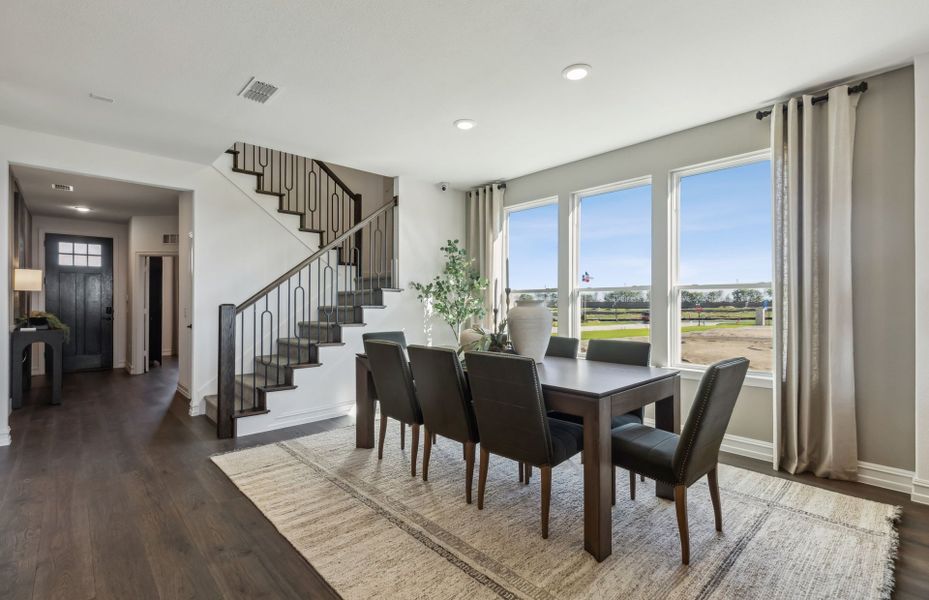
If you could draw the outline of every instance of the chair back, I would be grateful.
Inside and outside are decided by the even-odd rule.
[[[390,341],[398,344],[405,348],[407,347],[405,336],[403,331],[386,331],[384,332],[371,332],[363,333],[362,338],[363,342],[369,340],[381,340]]]
[[[551,336],[548,347],[546,352],[546,356],[570,358],[577,358],[579,346],[579,338]]]
[[[746,374],[749,366],[749,360],[739,357],[718,362],[708,367],[703,376],[693,404],[683,428],[672,462],[674,473],[679,482],[689,485],[714,468],[717,464],[719,451]]]
[[[587,360],[639,366],[649,366],[651,343],[623,340],[593,339],[589,343],[586,355]],[[641,420],[644,415],[644,408],[639,408],[627,413],[638,416]]]
[[[625,340],[593,339],[589,343],[586,355],[587,360],[639,366],[649,366],[651,343],[647,342],[641,342]]]
[[[417,400],[410,368],[400,344],[395,342],[371,339],[364,341],[365,351],[367,355],[381,411],[385,415],[406,423],[422,423],[422,415]]]
[[[537,465],[551,464],[553,452],[545,405],[535,363],[532,358],[502,353],[478,352],[467,352],[466,359],[473,403],[482,446],[491,452],[511,459]]]
[[[430,433],[435,433],[459,442],[478,442],[478,431],[467,383],[456,351],[448,348],[409,345],[408,350],[413,377],[415,382],[416,394],[422,412],[424,425]]]

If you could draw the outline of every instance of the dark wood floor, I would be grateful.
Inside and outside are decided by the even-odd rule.
[[[63,393],[64,404],[55,408],[45,404],[49,390],[40,383],[27,397],[25,406],[10,417],[15,445],[0,449],[0,599],[97,598],[329,598],[338,596],[207,459],[214,453],[322,431],[349,422],[339,419],[251,437],[243,442],[216,440],[213,427],[204,417],[188,417],[186,400],[175,396],[176,365],[169,361],[164,368],[133,378],[120,371],[66,376]],[[904,495],[857,484],[830,482],[803,476],[803,482],[880,501],[904,505],[896,598],[929,599],[929,507],[914,505]],[[768,464],[728,455],[725,462],[771,474]]]

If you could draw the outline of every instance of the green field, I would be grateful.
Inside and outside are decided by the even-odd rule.
[[[615,339],[631,337],[645,337],[649,335],[649,328],[629,328],[625,329],[598,330],[588,331],[582,331],[581,338],[585,340],[594,339]],[[702,326],[698,325],[681,327],[681,332],[685,333],[701,331],[708,331],[716,329],[722,329],[744,327],[754,325],[754,321],[743,323],[726,323],[709,326]]]

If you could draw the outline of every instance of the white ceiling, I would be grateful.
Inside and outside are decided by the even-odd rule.
[[[27,206],[33,215],[40,215],[104,221],[125,222],[132,216],[178,215],[178,192],[174,190],[23,166],[13,165],[12,171],[20,187]],[[54,183],[73,185],[75,189],[71,192],[58,191],[51,188]],[[87,206],[92,212],[82,213],[74,210],[72,206]]]
[[[746,111],[795,91],[910,62],[913,56],[929,50],[929,3],[925,0],[669,0],[646,2],[639,0],[357,0],[338,2],[315,0],[160,0],[2,0],[0,57],[0,122],[208,164],[235,140],[249,141],[387,175],[405,175],[462,185],[519,175]],[[284,89],[265,106],[235,96],[252,74]],[[574,61],[592,64],[593,75],[578,84],[563,80],[559,72]],[[478,127],[467,133],[452,128],[452,120],[474,118]],[[115,105],[89,99],[89,92],[117,99]]]

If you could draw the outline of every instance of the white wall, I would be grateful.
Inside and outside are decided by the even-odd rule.
[[[191,399],[193,350],[192,320],[193,312],[193,269],[194,259],[192,242],[193,238],[193,192],[186,191],[179,194],[179,218],[178,229],[179,237],[178,280],[178,342],[177,346],[179,367],[178,382],[178,391],[189,400]]]
[[[190,306],[192,328],[189,353],[181,352],[181,384],[191,392],[191,413],[202,412],[202,396],[215,390],[216,366],[217,306],[224,302],[240,303],[261,286],[250,282],[267,281],[269,273],[284,272],[306,248],[291,236],[280,235],[282,227],[210,166],[167,158],[0,125],[0,231],[9,232],[9,164],[19,164],[171,188],[191,193],[181,195],[181,222],[190,227],[194,269]],[[0,364],[9,364],[9,276],[0,279]],[[8,440],[9,370],[0,368],[0,398],[6,398],[5,409],[0,408],[0,445]],[[9,265],[9,248],[4,243],[0,247],[0,263]],[[185,359],[190,369],[189,381],[185,384]]]
[[[128,223],[129,249],[130,311],[130,324],[128,340],[127,370],[133,374],[140,374],[145,372],[144,360],[145,346],[144,330],[145,324],[143,315],[144,303],[144,275],[142,269],[144,256],[151,255],[177,254],[180,244],[163,244],[163,234],[178,234],[179,216],[133,216]]]
[[[43,216],[34,216],[32,242],[36,268],[45,269],[45,248],[44,243],[46,234],[67,234],[111,238],[113,242],[113,367],[124,368],[127,358],[127,331],[129,311],[128,296],[128,229],[125,223],[104,222],[78,218],[66,218]],[[44,353],[41,349],[42,344],[35,344],[33,348],[33,374],[44,373]],[[33,306],[38,310],[45,310],[45,292],[33,293]]]
[[[916,57],[914,71],[915,126],[915,262],[914,269],[916,285],[915,294],[915,433],[915,474],[913,488],[913,499],[929,504],[929,53]]]

